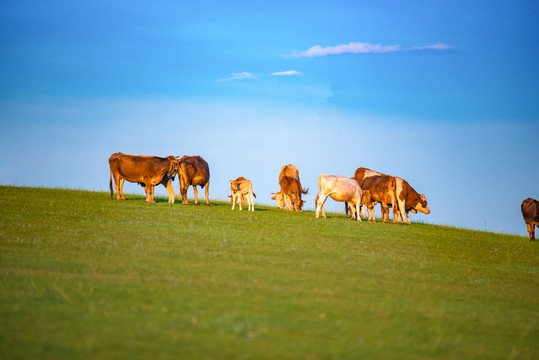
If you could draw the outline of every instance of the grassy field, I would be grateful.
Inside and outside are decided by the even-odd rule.
[[[270,207],[257,207],[255,212],[232,212],[228,204],[214,202],[211,207],[168,204],[164,198],[150,205],[140,196],[127,196],[128,202],[111,200],[108,193],[32,188],[0,187],[0,359],[276,359],[442,358],[453,359],[539,359],[539,246],[522,237],[422,224],[400,225],[348,221],[342,214],[328,214],[328,219],[315,219],[314,212],[292,213]]]

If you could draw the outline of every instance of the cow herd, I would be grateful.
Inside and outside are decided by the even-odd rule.
[[[385,224],[389,219],[389,209],[392,208],[393,218],[392,223],[401,222],[410,224],[409,212],[429,214],[430,212],[425,195],[417,193],[406,180],[369,169],[360,166],[351,177],[320,174],[318,178],[318,190],[315,202],[317,219],[321,213],[325,219],[324,205],[328,197],[340,202],[344,202],[346,211],[350,213],[350,219],[360,221],[362,216],[370,221],[374,221],[374,206],[381,203],[382,219]],[[109,159],[110,171],[110,193],[113,198],[113,180],[118,200],[125,200],[122,189],[124,181],[139,183],[145,190],[147,202],[154,202],[154,187],[161,184],[167,189],[170,203],[174,203],[173,181],[178,174],[183,205],[188,204],[187,193],[189,186],[193,186],[195,197],[195,204],[198,205],[198,195],[197,186],[205,188],[206,205],[210,205],[209,198],[209,183],[210,173],[208,164],[201,156],[168,156],[164,158],[153,156],[131,155],[120,153],[113,153]],[[276,200],[278,209],[301,211],[305,202],[301,197],[309,192],[302,187],[297,167],[290,164],[282,167],[278,181],[280,188],[271,199]],[[252,182],[242,177],[230,181],[232,211],[238,202],[241,211],[242,205],[248,204],[248,211],[254,211],[254,195]],[[534,228],[539,225],[539,201],[532,199],[525,199],[521,207],[523,216],[528,228],[529,240],[535,240]],[[368,215],[364,212],[366,207]]]

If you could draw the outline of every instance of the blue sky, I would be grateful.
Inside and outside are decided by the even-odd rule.
[[[211,197],[226,198],[229,180],[243,175],[253,181],[258,203],[271,204],[270,192],[278,190],[277,176],[281,166],[290,163],[298,166],[303,185],[310,188],[307,207],[313,208],[318,173],[352,176],[357,167],[364,166],[407,179],[416,190],[426,194],[432,211],[431,215],[413,215],[414,220],[485,230],[527,234],[520,213],[520,204],[525,197],[539,198],[537,157],[539,125],[539,40],[538,5],[532,1],[330,1],[280,1],[261,3],[249,1],[139,2],[4,1],[0,6],[0,151],[0,184],[107,190],[109,177],[107,160],[112,152],[158,155],[200,155],[209,160],[211,175]],[[126,191],[143,194],[139,186],[128,185]],[[341,210],[341,204],[327,204]]]

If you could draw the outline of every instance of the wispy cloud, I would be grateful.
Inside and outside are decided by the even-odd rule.
[[[217,82],[225,82],[234,80],[249,79],[256,79],[259,77],[258,76],[248,72],[242,72],[238,73],[233,73],[231,77],[217,80]]]
[[[303,75],[303,73],[297,71],[291,70],[287,71],[277,72],[275,72],[270,75],[275,76],[290,76],[299,75]]]
[[[307,50],[298,53],[294,51],[291,55],[284,55],[284,57],[316,57],[332,55],[348,54],[376,54],[398,52],[403,51],[426,50],[424,49],[443,50],[451,49],[448,45],[442,43],[431,45],[407,48],[402,48],[398,45],[392,45],[372,44],[360,42],[351,42],[348,44],[343,44],[335,46],[331,46],[323,47],[319,45],[313,46]]]
[[[235,80],[252,79],[258,79],[266,75],[256,75],[249,72],[241,72],[239,73],[233,73],[231,77],[226,78],[217,80],[217,82],[226,82]],[[289,71],[284,71],[271,73],[266,76],[295,76],[304,75],[301,72],[293,70],[287,70]]]

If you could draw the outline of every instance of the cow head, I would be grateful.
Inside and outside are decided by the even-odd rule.
[[[371,193],[370,195],[370,190],[364,190],[363,193],[361,200],[361,204],[366,206],[370,206],[372,202]]]
[[[236,193],[236,192],[240,191],[240,182],[236,180],[230,180],[231,185],[230,188],[230,189],[232,193]]]
[[[275,195],[270,199],[278,201],[277,202],[277,206],[280,210],[281,209],[285,206],[284,198],[281,191],[276,193],[271,193]]]
[[[177,156],[167,156],[167,158],[170,162],[168,171],[167,172],[167,173],[174,181],[174,177],[177,173],[178,175],[178,168],[180,161]]]
[[[417,204],[416,209],[417,210],[425,214],[430,214],[430,210],[428,206],[428,204],[426,198],[424,194],[421,194]]]
[[[301,213],[303,205],[306,201],[296,199],[295,204],[295,209],[296,211],[300,211]]]

